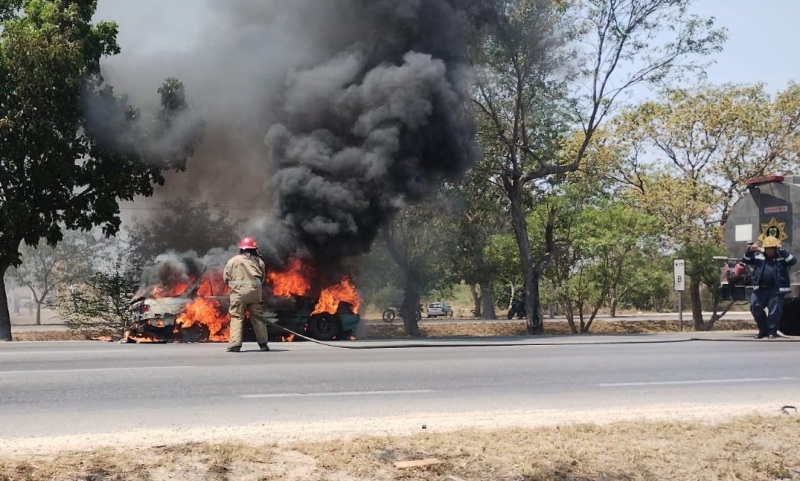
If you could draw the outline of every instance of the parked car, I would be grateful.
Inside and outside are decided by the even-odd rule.
[[[427,305],[427,318],[444,317],[453,317],[453,311],[450,305],[446,303],[442,302],[434,302]]]

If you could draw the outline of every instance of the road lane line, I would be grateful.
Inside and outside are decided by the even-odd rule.
[[[740,383],[757,382],[791,381],[797,379],[788,377],[782,377],[778,378],[751,378],[729,379],[690,380],[676,381],[660,381],[638,382],[610,383],[599,383],[598,386],[603,387],[624,387],[647,386],[691,385],[700,384]]]
[[[283,393],[261,394],[250,394],[240,395],[240,397],[246,399],[269,398],[305,397],[349,396],[378,395],[409,394],[421,394],[435,392],[432,390],[392,390],[388,391],[361,391],[339,392],[300,393]]]
[[[130,371],[135,368],[130,367],[126,367],[122,368],[102,368],[80,369],[47,370],[31,370],[9,371],[0,371],[0,375],[7,374],[30,374],[53,373],[70,373],[116,371]],[[153,366],[149,367],[145,366],[138,366],[137,369],[150,371],[155,370],[178,369],[193,369],[199,366]]]
[[[10,350],[6,351],[0,350],[0,355],[39,355],[62,354],[104,354],[111,353],[115,354],[122,353],[131,353],[142,352],[131,349],[120,349],[118,350],[63,350],[41,351],[18,351]]]

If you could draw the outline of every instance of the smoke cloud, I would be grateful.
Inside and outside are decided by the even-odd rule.
[[[470,73],[466,59],[467,43],[485,9],[478,0],[210,0],[203,4],[192,3],[206,23],[193,43],[183,51],[140,52],[115,58],[104,66],[107,79],[134,98],[147,98],[165,76],[176,76],[186,84],[188,101],[199,109],[206,123],[206,137],[190,161],[186,173],[170,176],[158,195],[165,197],[189,195],[237,209],[262,226],[256,235],[267,262],[276,267],[293,255],[332,262],[368,251],[378,231],[395,210],[430,193],[442,180],[458,178],[476,160],[475,127],[466,102]]]
[[[211,249],[205,256],[200,257],[194,252],[179,253],[175,252],[168,252],[157,257],[154,265],[145,269],[142,274],[139,288],[140,292],[152,286],[172,286],[189,282],[199,277],[209,269],[222,269],[230,258],[237,253],[234,249]]]

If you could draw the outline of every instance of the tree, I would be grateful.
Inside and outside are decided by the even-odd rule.
[[[147,221],[135,220],[132,226],[127,229],[129,236],[131,268],[136,271],[154,262],[156,257],[170,250],[181,252],[193,251],[201,255],[215,248],[225,248],[237,244],[239,236],[238,232],[245,220],[232,218],[229,212],[224,208],[214,207],[205,201],[196,203],[184,197],[162,202],[158,213]]]
[[[451,199],[453,206],[453,215],[458,221],[452,242],[454,247],[450,252],[452,256],[451,282],[456,283],[463,281],[469,286],[473,298],[475,317],[486,319],[496,319],[494,304],[493,286],[498,275],[499,266],[492,257],[487,256],[487,250],[492,238],[507,227],[507,217],[501,214],[507,207],[502,195],[482,178],[480,170],[476,169],[468,173],[464,181],[447,189],[444,194]]]
[[[427,292],[432,288],[446,284],[449,279],[447,272],[452,271],[452,266],[448,261],[453,257],[447,250],[452,248],[452,242],[447,240],[453,238],[452,228],[454,224],[446,212],[437,207],[441,199],[434,198],[420,203],[408,206],[396,213],[383,229],[383,235],[387,251],[400,269],[402,277],[403,297],[399,312],[403,318],[406,334],[415,337],[420,337],[419,324],[421,294]]]
[[[791,83],[786,90],[778,93],[774,99],[764,91],[764,86],[708,85],[691,90],[681,89],[665,91],[658,100],[646,102],[624,113],[617,121],[617,137],[628,149],[628,160],[619,178],[636,204],[659,218],[668,233],[671,247],[686,256],[693,321],[697,330],[708,330],[732,305],[722,307],[716,294],[720,268],[712,263],[711,256],[724,253],[718,246],[724,245],[722,233],[732,206],[746,191],[745,180],[777,171],[794,171],[800,162],[797,146],[800,139],[800,86]],[[702,284],[708,286],[714,300],[711,319],[703,319],[700,293]]]
[[[655,218],[628,205],[608,199],[604,202],[585,206],[577,205],[575,209],[560,218],[570,218],[568,222],[559,222],[559,226],[569,223],[568,232],[569,247],[553,261],[554,280],[558,297],[564,307],[567,319],[573,333],[588,333],[593,321],[601,308],[610,302],[612,294],[635,267],[626,261],[637,251],[654,252],[657,246],[657,238],[661,227]],[[574,321],[577,313],[578,325]]]
[[[100,242],[94,238],[91,234],[72,231],[68,231],[62,240],[54,248],[42,240],[37,247],[23,246],[22,251],[21,264],[15,268],[10,268],[9,273],[18,285],[29,288],[36,305],[36,325],[41,324],[41,309],[43,304],[62,287],[71,283],[84,279],[90,275],[96,260]]]
[[[528,333],[542,332],[539,296],[539,280],[550,259],[557,253],[555,244],[547,242],[540,254],[532,248],[526,220],[525,204],[528,196],[536,196],[535,185],[553,176],[577,170],[583,161],[596,131],[622,95],[640,85],[661,82],[670,75],[688,71],[696,67],[690,57],[719,51],[725,32],[714,29],[713,21],[700,19],[687,13],[688,0],[590,0],[573,4],[562,1],[538,0],[501,0],[498,18],[485,31],[474,56],[478,77],[475,100],[482,128],[479,135],[485,150],[484,166],[488,177],[509,199],[513,230],[520,250],[521,269],[524,275]],[[575,38],[590,48],[588,68],[580,72],[576,82],[564,74],[570,52],[565,48]],[[558,156],[568,130],[576,121],[580,124],[580,143],[572,156]],[[568,96],[570,86],[588,84],[588,93]],[[582,19],[575,23],[568,17],[575,10]]]
[[[20,244],[37,245],[42,238],[53,247],[63,238],[63,228],[87,231],[100,225],[106,235],[114,235],[120,227],[118,200],[131,200],[138,195],[152,196],[153,185],[163,183],[163,169],[182,169],[188,152],[198,139],[195,127],[187,130],[192,136],[175,136],[163,120],[186,114],[186,103],[172,102],[162,105],[164,112],[155,125],[147,123],[124,99],[115,97],[100,75],[101,57],[118,53],[116,24],[107,22],[91,24],[97,1],[43,0],[7,0],[0,3],[0,178],[0,284],[9,267],[20,263]],[[0,340],[12,340],[5,285],[0,287]],[[178,91],[170,90],[161,98],[170,100],[182,87]]]
[[[58,297],[55,306],[60,316],[65,320],[65,324],[69,329],[82,333],[88,337],[107,336],[119,335],[124,329],[129,316],[128,309],[131,299],[138,287],[138,281],[126,276],[123,271],[120,257],[113,267],[96,271],[80,282],[73,283],[63,295]]]

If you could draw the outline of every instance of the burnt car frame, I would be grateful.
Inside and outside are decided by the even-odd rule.
[[[199,276],[178,295],[155,298],[150,296],[137,296],[131,301],[128,311],[129,317],[126,329],[126,338],[130,340],[144,338],[165,342],[202,342],[207,340],[211,334],[207,326],[197,323],[188,328],[176,327],[176,321],[190,303],[199,297],[217,301],[219,313],[227,313],[229,306],[229,296],[222,292],[213,292],[209,295],[198,296],[198,291],[205,280],[203,276]],[[360,315],[353,313],[351,304],[340,301],[336,314],[327,312],[312,314],[318,301],[314,297],[299,296],[288,298],[267,296],[262,304],[265,316],[272,319],[279,326],[315,339],[324,341],[348,338],[360,322]],[[268,336],[271,341],[281,340],[289,335],[286,331],[268,324]],[[256,341],[251,326],[245,323],[244,341]]]

